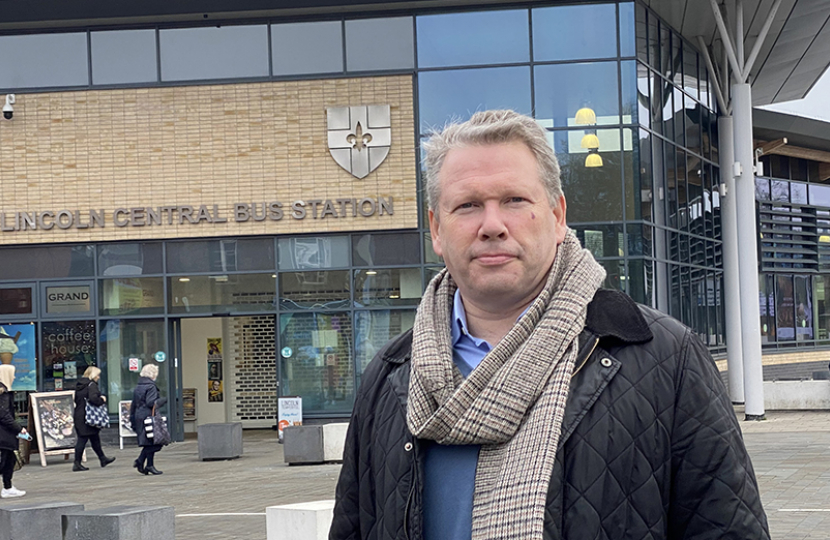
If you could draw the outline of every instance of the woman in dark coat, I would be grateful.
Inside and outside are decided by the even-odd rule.
[[[100,406],[106,403],[106,397],[101,394],[98,385],[102,370],[93,366],[89,366],[77,382],[74,399],[75,400],[74,421],[77,437],[75,449],[75,456],[73,471],[85,471],[89,469],[80,463],[88,440],[93,450],[99,459],[102,468],[116,460],[116,457],[108,457],[104,454],[99,437],[100,428],[88,425],[85,421],[86,402],[96,406]]]
[[[160,408],[167,402],[166,398],[160,397],[159,389],[155,382],[158,376],[158,365],[148,364],[141,369],[139,379],[135,389],[130,411],[131,424],[138,437],[138,443],[143,449],[133,465],[140,473],[145,475],[149,474],[158,475],[163,473],[154,467],[154,456],[163,446],[155,443],[152,439],[147,437],[147,433],[145,429],[144,420],[153,415],[153,408]]]
[[[14,415],[12,386],[14,379],[15,367],[11,365],[0,365],[0,472],[2,476],[3,485],[0,494],[0,498],[23,497],[27,492],[15,488],[12,483],[12,478],[16,461],[14,450],[19,448],[18,434],[26,434],[26,430],[15,421]]]

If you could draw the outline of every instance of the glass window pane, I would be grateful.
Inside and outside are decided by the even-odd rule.
[[[623,260],[615,260],[605,259],[607,260],[598,261],[606,271],[606,277],[602,285],[602,288],[619,290],[625,292],[626,288],[625,282],[626,278],[625,273],[625,266]]]
[[[111,414],[118,414],[118,401],[131,401],[140,373],[129,370],[130,358],[137,358],[141,367],[147,364],[155,364],[159,367],[159,375],[156,381],[161,397],[168,397],[168,363],[164,364],[156,364],[153,355],[158,351],[167,351],[165,340],[165,324],[163,320],[108,320],[103,322],[100,336],[102,380],[99,388],[108,395],[107,404]],[[169,410],[169,403],[161,410]],[[83,374],[79,368],[78,374]]]
[[[420,300],[422,290],[420,268],[406,268],[404,269],[382,269],[358,270],[354,271],[355,289],[355,305],[359,307],[374,306],[417,305]]]
[[[408,69],[414,67],[414,51],[413,22],[411,17],[355,20],[346,21],[346,39],[347,71],[360,71],[394,69]]]
[[[594,258],[606,258],[610,257],[617,258],[624,256],[624,238],[622,225],[574,225],[573,229],[584,248],[588,250]]]
[[[794,298],[795,304],[795,324],[797,341],[808,341],[814,339],[813,325],[812,286],[812,282],[810,276],[795,276],[794,280],[795,290]]]
[[[622,57],[628,57],[635,56],[636,50],[635,45],[635,8],[633,2],[619,3],[620,49],[620,53]]]
[[[132,243],[104,244],[98,246],[98,273],[103,276],[154,274],[163,272],[162,255],[162,242],[149,242],[147,243]]]
[[[795,339],[794,302],[793,276],[789,275],[776,275],[775,309],[777,333],[777,341],[789,341]]]
[[[349,273],[346,269],[341,271],[314,271],[279,273],[279,282],[280,305],[282,309],[346,308],[350,302],[350,284]]]
[[[175,242],[167,244],[167,271],[171,273],[183,273],[196,272],[273,270],[275,266],[273,240],[268,238],[259,239],[194,241],[190,242]]]
[[[770,274],[762,274],[759,276],[761,333],[761,339],[763,344],[776,341],[775,334],[775,323],[774,282],[775,276]]]
[[[816,339],[823,341],[830,339],[830,276],[826,275],[820,275],[818,276],[813,276],[813,289],[815,301],[814,306],[817,332]]]
[[[420,263],[420,245],[417,233],[395,233],[391,234],[368,234],[353,237],[353,266],[386,266],[416,264]]]
[[[0,248],[0,257],[4,261],[0,268],[0,279],[7,280],[23,280],[91,276],[94,272],[94,246],[80,245],[78,246],[60,246],[29,248]]]
[[[627,124],[631,124],[636,122],[636,114],[638,110],[638,88],[637,61],[623,61],[620,65],[621,71],[622,123]]]
[[[140,30],[126,30],[91,32],[92,60],[92,76],[93,84],[108,84],[156,82],[158,78],[157,67],[156,40],[156,32],[152,29],[142,29]]]
[[[353,405],[355,389],[355,377],[352,353],[352,327],[350,313],[300,313],[284,314],[280,316],[280,347],[282,367],[281,395],[298,395],[302,397],[304,413],[350,412]]]
[[[358,374],[362,374],[368,364],[390,339],[414,327],[415,310],[374,310],[372,311],[355,311],[355,346]]]
[[[791,202],[795,204],[807,204],[808,197],[807,196],[807,184],[792,182],[790,185],[791,198]]]
[[[661,51],[660,44],[660,39],[659,22],[655,15],[649,11],[647,13],[647,36],[648,62],[651,67],[661,73],[660,66],[660,55]]]
[[[598,153],[582,147],[582,141],[588,133],[583,130],[553,132],[554,148],[560,165],[562,186],[567,202],[568,223],[588,222],[621,221],[623,217],[622,177],[621,173],[620,130],[615,129],[594,130],[599,142]],[[625,130],[625,148],[630,152],[632,143],[630,130]],[[588,159],[589,155],[599,156],[599,161]]]
[[[42,322],[41,327],[41,350],[42,390],[47,392],[58,390],[74,390],[76,381],[83,373],[88,366],[96,365],[96,357],[97,345],[95,320],[80,320],[76,321]]]
[[[418,46],[418,63],[420,67],[428,67],[525,62],[529,60],[528,14],[526,10],[511,10],[461,13],[421,16],[417,18]]]
[[[278,240],[279,260],[279,270],[293,270],[334,268],[349,266],[349,237],[342,236],[340,237],[316,237],[282,238]]]
[[[652,221],[654,218],[652,213],[655,196],[658,191],[657,186],[653,185],[653,178],[652,147],[655,138],[647,130],[639,129],[639,145],[634,150],[638,152],[634,162],[639,165],[635,169],[635,179],[634,192],[635,200],[634,215],[627,219],[645,220]]]
[[[649,62],[648,58],[646,10],[642,4],[637,3],[635,6],[636,30],[636,36],[637,56],[639,60],[646,64],[650,63]],[[621,37],[623,35],[621,30]]]
[[[577,111],[584,108],[591,108],[596,116],[596,124],[603,125],[620,123],[618,79],[616,62],[583,63],[539,66],[535,67],[536,117],[545,127],[561,127],[583,125],[576,119]]]
[[[532,9],[533,25],[533,41],[534,59],[538,61],[604,58],[617,56],[617,29],[615,4],[596,4],[588,5],[558,6]]]
[[[125,278],[101,280],[99,297],[102,316],[136,315],[164,314],[164,301],[163,278]]]
[[[421,124],[422,133],[438,128],[453,120],[464,121],[477,111],[495,109],[512,109],[524,114],[531,114],[530,83],[530,71],[528,67],[507,67],[425,72],[419,73],[419,93]]]
[[[651,128],[651,108],[650,91],[652,82],[650,70],[644,65],[638,62],[637,67],[637,112],[639,124],[646,128]]]
[[[628,288],[628,293],[635,301],[652,307],[656,307],[656,299],[653,288],[654,282],[654,278],[653,261],[649,260],[634,259],[629,261]]]
[[[63,33],[27,35],[0,36],[0,88],[26,88],[60,86],[84,86],[89,85],[87,49],[87,36],[85,32]]]
[[[283,75],[343,72],[342,22],[337,21],[271,25],[272,61],[273,75]]]
[[[170,313],[228,313],[252,311],[273,311],[275,303],[275,274],[243,274],[186,276],[169,278],[168,292],[169,296],[168,304]]]
[[[12,287],[8,288],[0,288],[0,315],[6,315],[29,314],[33,312],[33,291],[32,287]]]
[[[253,26],[231,26],[171,29],[159,30],[162,81],[256,77],[268,76],[268,41],[266,24]]]

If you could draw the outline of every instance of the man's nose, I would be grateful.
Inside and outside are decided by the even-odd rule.
[[[489,203],[484,206],[482,214],[482,220],[479,232],[479,237],[483,240],[497,238],[504,239],[507,235],[507,229],[502,211],[499,205]]]

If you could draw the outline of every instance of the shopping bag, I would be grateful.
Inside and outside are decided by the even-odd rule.
[[[152,415],[145,420],[145,428],[148,439],[151,439],[154,445],[169,445],[172,441],[167,423],[167,419],[154,409]]]
[[[85,408],[85,423],[89,426],[101,429],[109,426],[109,415],[105,404],[98,406],[92,404],[87,401]]]

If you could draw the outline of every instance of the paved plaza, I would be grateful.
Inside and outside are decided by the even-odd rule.
[[[277,444],[275,431],[257,430],[244,433],[244,455],[237,460],[199,462],[196,440],[192,439],[171,445],[157,455],[156,466],[165,473],[156,477],[139,475],[131,465],[138,452],[137,447],[108,447],[106,452],[119,460],[103,470],[91,459],[89,472],[71,472],[71,462],[51,456],[45,469],[40,466],[36,455],[31,463],[15,474],[15,485],[29,492],[25,498],[0,501],[0,505],[28,502],[69,501],[85,504],[88,510],[115,505],[169,505],[176,508],[176,539],[192,540],[209,538],[265,540],[265,510],[267,506],[333,498],[339,465],[289,466],[283,463],[282,445]],[[774,540],[830,539],[830,412],[773,412],[765,422],[741,422],[747,445],[752,456]]]

